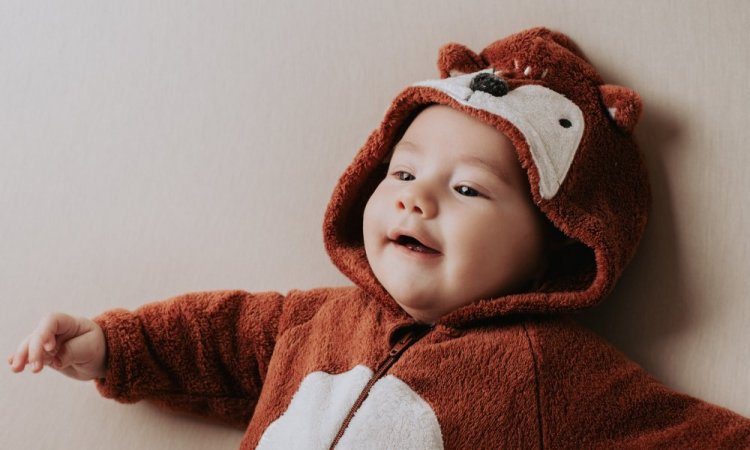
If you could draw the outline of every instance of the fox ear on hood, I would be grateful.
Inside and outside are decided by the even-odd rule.
[[[620,129],[630,135],[633,131],[635,126],[640,118],[642,111],[642,105],[641,100],[638,94],[631,90],[621,86],[608,84],[599,86],[600,94],[603,102],[606,106],[610,115]]]
[[[437,65],[442,79],[458,75],[475,72],[483,69],[488,66],[487,62],[480,56],[462,44],[454,43],[450,43],[441,47],[439,51]]]

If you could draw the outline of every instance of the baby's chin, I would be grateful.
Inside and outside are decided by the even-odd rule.
[[[456,303],[451,301],[450,305],[446,300],[438,298],[434,296],[419,296],[409,295],[397,296],[390,294],[403,310],[418,322],[432,324],[445,315],[471,302],[468,299],[465,303],[461,302]]]

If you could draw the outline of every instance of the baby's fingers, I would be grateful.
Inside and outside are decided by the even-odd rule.
[[[27,362],[28,354],[28,349],[29,337],[26,337],[21,343],[18,347],[15,353],[11,356],[10,360],[11,370],[17,373],[23,371],[24,368]]]
[[[37,373],[41,371],[44,365],[45,359],[45,354],[43,346],[43,342],[47,339],[46,330],[38,330],[30,336],[28,349],[28,360],[33,373]]]
[[[74,317],[61,313],[53,313],[47,315],[41,319],[35,331],[39,336],[40,349],[49,352],[55,349],[57,342],[57,336],[62,335],[63,340],[67,340],[75,335],[75,331],[71,332],[77,328],[76,321]]]
[[[64,334],[71,334],[71,331],[76,329],[74,318],[65,314],[59,313],[52,313],[42,318],[35,331],[30,337],[29,344],[29,362],[34,373],[37,373],[42,370],[45,364],[51,361],[58,346],[58,336],[63,339],[71,337]]]

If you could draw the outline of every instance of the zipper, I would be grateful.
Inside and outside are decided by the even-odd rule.
[[[386,358],[381,361],[372,377],[365,386],[354,403],[344,420],[328,450],[333,450],[338,443],[355,414],[369,394],[369,392],[373,386],[379,379],[383,377],[388,370],[410,346],[423,337],[434,328],[432,326],[422,329],[410,330],[395,344],[391,348]]]

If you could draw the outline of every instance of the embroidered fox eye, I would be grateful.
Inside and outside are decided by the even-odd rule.
[[[396,178],[402,181],[410,181],[415,179],[415,177],[411,174],[405,171],[401,170],[395,172],[394,175]]]
[[[572,125],[572,123],[567,119],[563,118],[559,120],[559,124],[563,127],[566,128],[570,128]]]
[[[464,185],[460,185],[455,188],[456,191],[461,195],[469,197],[473,197],[482,196],[479,192],[474,189]]]

